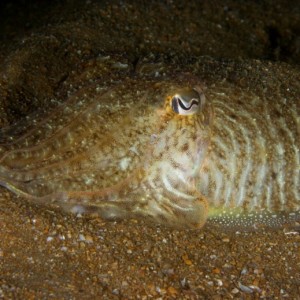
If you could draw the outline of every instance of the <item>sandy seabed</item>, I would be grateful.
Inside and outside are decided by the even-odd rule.
[[[299,259],[299,249],[300,235],[293,231],[273,230],[246,232],[227,232],[208,226],[201,230],[173,230],[155,226],[151,227],[141,222],[131,221],[114,223],[93,219],[80,218],[32,206],[20,199],[13,198],[7,192],[3,192],[1,198],[1,231],[0,264],[1,270],[0,285],[0,296],[6,299],[44,299],[48,298],[63,299],[169,299],[173,298],[190,299],[298,299],[300,274]]]

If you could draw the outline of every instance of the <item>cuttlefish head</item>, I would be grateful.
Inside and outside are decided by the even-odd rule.
[[[170,94],[165,97],[164,109],[161,115],[160,129],[157,133],[150,157],[151,162],[147,167],[147,178],[148,186],[154,189],[153,198],[149,211],[157,216],[163,216],[161,222],[183,227],[198,228],[204,224],[207,218],[207,211],[208,207],[207,202],[197,190],[196,185],[196,178],[205,159],[210,142],[213,113],[211,105],[208,102],[201,88],[197,86],[180,89],[170,89]]]
[[[212,106],[207,99],[202,89],[198,86],[174,90],[172,94],[166,97],[165,104],[165,124],[164,128],[165,134],[160,135],[162,139],[165,139],[165,143],[168,147],[165,148],[171,161],[175,161],[186,169],[185,175],[189,177],[194,177],[197,175],[205,157],[210,143],[213,117],[213,111]]]

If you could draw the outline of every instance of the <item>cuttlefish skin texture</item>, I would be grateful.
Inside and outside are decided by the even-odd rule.
[[[300,194],[299,181],[299,134],[300,130],[299,111],[300,107],[295,101],[280,97],[271,99],[245,88],[240,88],[227,82],[219,82],[207,89],[204,96],[199,79],[183,75],[161,77],[149,76],[138,78],[128,76],[108,86],[95,83],[81,88],[69,96],[68,100],[42,118],[28,117],[26,122],[0,132],[0,184],[14,192],[35,202],[57,206],[76,213],[96,213],[105,219],[142,218],[151,222],[186,228],[199,228],[209,219],[222,224],[231,226],[252,225],[260,222],[272,226],[299,219]]]
[[[255,93],[250,90],[226,84],[208,93],[214,108],[215,115],[210,150],[202,166],[198,182],[198,189],[209,201],[210,210],[209,218],[218,222],[224,226],[243,227],[251,226],[260,223],[274,227],[289,223],[299,222],[300,194],[300,102],[281,96],[269,98]]]
[[[97,213],[105,219],[140,218],[169,225],[181,227],[200,227],[205,223],[208,213],[208,202],[196,189],[196,179],[206,154],[210,141],[213,112],[200,87],[187,80],[144,81],[129,78],[103,92],[96,84],[81,90],[70,97],[69,101],[57,110],[51,113],[48,118],[35,121],[36,125],[18,137],[2,144],[2,156],[0,162],[0,184],[14,192],[36,202],[55,205],[76,213]]]

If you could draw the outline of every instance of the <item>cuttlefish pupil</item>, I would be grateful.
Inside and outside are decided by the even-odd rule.
[[[191,89],[188,89],[175,94],[172,98],[171,101],[171,106],[174,112],[180,115],[192,115],[198,112],[200,108],[205,102],[205,97],[204,93],[199,89],[201,88],[195,88]]]

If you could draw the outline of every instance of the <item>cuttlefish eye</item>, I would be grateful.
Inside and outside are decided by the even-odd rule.
[[[198,112],[205,102],[205,96],[201,89],[197,87],[198,88],[193,88],[187,89],[180,91],[173,96],[171,100],[171,106],[174,112],[180,115],[192,115]]]

